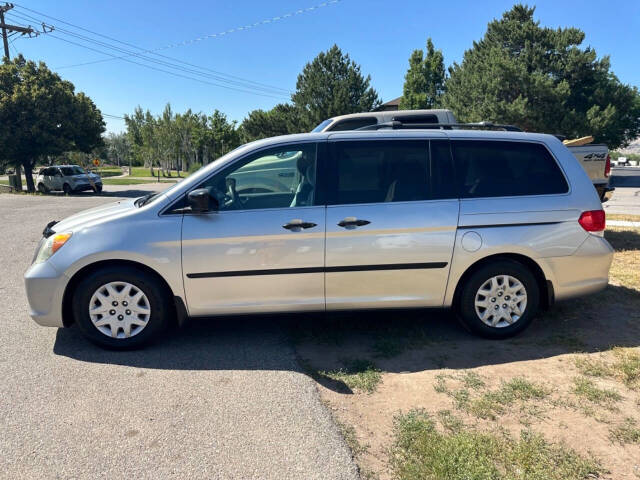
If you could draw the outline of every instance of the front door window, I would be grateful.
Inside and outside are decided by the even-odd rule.
[[[208,179],[198,188],[207,188],[219,205],[219,211],[277,208],[313,206],[316,193],[316,144],[304,144],[302,145],[289,145],[271,149],[252,155],[244,161],[237,163]]]

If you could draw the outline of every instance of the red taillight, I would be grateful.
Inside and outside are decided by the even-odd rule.
[[[583,228],[588,232],[600,232],[605,230],[605,214],[604,210],[595,210],[591,211],[587,211],[582,213],[578,221]]]
[[[609,154],[607,154],[605,166],[604,176],[607,177],[609,177],[611,172],[611,159]]]

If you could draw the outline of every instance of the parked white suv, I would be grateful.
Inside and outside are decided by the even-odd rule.
[[[554,301],[592,293],[605,288],[614,251],[604,237],[605,214],[597,194],[584,170],[566,147],[554,136],[516,132],[426,129],[311,133],[270,138],[243,145],[163,192],[94,208],[47,226],[25,280],[31,316],[40,325],[60,327],[75,323],[91,341],[113,348],[135,347],[154,339],[172,322],[215,315],[384,308],[451,307],[470,330],[487,337],[502,338],[519,333],[529,325],[539,308],[548,308]]]
[[[94,173],[90,173],[86,171],[81,167],[77,165],[60,165],[56,166],[46,167],[40,170],[36,178],[36,186],[40,192],[45,193],[51,191],[62,191],[66,194],[70,194],[77,191],[92,190],[98,192],[102,192],[102,181],[100,176]]]

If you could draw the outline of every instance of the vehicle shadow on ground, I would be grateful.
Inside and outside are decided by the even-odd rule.
[[[353,393],[345,383],[334,379],[327,372],[343,369],[355,360],[362,365],[370,364],[384,372],[411,372],[441,369],[462,369],[539,359],[580,352],[588,353],[606,350],[614,346],[640,347],[640,291],[623,286],[609,285],[604,291],[578,299],[557,303],[551,310],[541,313],[531,326],[519,336],[505,340],[489,340],[473,336],[460,325],[450,311],[436,310],[385,310],[314,314],[223,317],[211,319],[191,320],[182,330],[174,330],[158,343],[142,350],[122,352],[103,350],[87,342],[75,328],[58,330],[53,352],[81,361],[146,368],[184,370],[289,370],[304,373],[331,390],[346,394]],[[618,252],[638,250],[640,245],[640,232],[607,230],[606,237]]]
[[[500,341],[478,338],[467,332],[448,311],[413,310],[408,311],[347,312],[335,314],[229,317],[191,321],[182,329],[172,331],[161,341],[144,349],[124,352],[104,350],[89,343],[81,336],[77,328],[62,329],[57,332],[54,353],[87,362],[122,365],[141,368],[185,370],[291,370],[306,374],[324,386],[340,393],[352,393],[348,386],[324,373],[343,368],[347,361],[367,359],[383,372],[412,372],[437,369],[460,369],[545,358],[571,353],[603,351],[613,346],[640,347],[640,292],[624,287],[610,286],[587,303],[577,300],[558,303],[553,310],[543,313],[526,332],[514,338]]]

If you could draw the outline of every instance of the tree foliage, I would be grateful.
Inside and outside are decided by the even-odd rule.
[[[322,52],[304,67],[297,80],[296,91],[292,96],[293,105],[300,110],[303,131],[308,131],[325,119],[338,115],[369,111],[380,105],[380,99],[377,93],[370,85],[370,76],[363,76],[359,65],[349,58],[349,54],[343,54],[338,46],[334,45],[327,52]]]
[[[127,137],[131,146],[132,164],[143,165],[152,169],[156,167],[163,171],[174,170],[189,170],[192,165],[200,165],[208,163],[240,145],[240,135],[235,122],[230,122],[222,112],[216,110],[209,116],[189,110],[182,114],[175,114],[168,103],[162,114],[155,118],[148,110],[144,111],[138,106],[131,115],[124,115],[127,128]]]
[[[405,81],[403,89],[403,95],[400,104],[400,109],[430,109],[438,106],[440,98],[444,92],[446,72],[445,74],[444,57],[441,50],[436,50],[431,39],[428,37],[426,54],[421,50],[414,50],[409,59],[409,68],[405,76]]]
[[[112,132],[104,139],[105,143],[104,153],[108,162],[114,165],[120,166],[127,164],[131,159],[131,147],[129,139],[125,133],[114,133]]]
[[[42,62],[36,64],[20,55],[0,66],[0,146],[0,161],[6,164],[12,164],[24,167],[28,191],[35,191],[32,174],[33,167],[39,159],[49,155],[54,156],[70,150],[88,152],[102,144],[101,135],[106,128],[100,112],[90,98],[81,92],[75,94],[75,87],[71,82],[63,80]]]
[[[305,131],[304,122],[301,117],[301,111],[296,106],[289,104],[278,104],[272,109],[267,111],[261,110],[255,110],[251,111],[241,124],[242,134],[244,141],[250,141],[280,135],[299,133]]]
[[[570,137],[590,135],[614,148],[626,144],[640,133],[640,100],[637,89],[621,83],[610,70],[609,56],[598,59],[595,51],[590,47],[580,48],[585,36],[578,28],[562,28],[554,29],[542,27],[534,19],[534,9],[519,4],[503,14],[502,18],[489,23],[485,36],[465,52],[462,63],[452,65],[442,104],[452,109],[460,121],[477,121],[488,120],[515,124],[527,130],[564,134]]]

